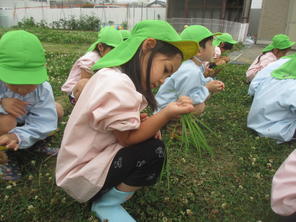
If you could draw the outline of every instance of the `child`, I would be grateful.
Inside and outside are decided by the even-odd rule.
[[[92,75],[91,67],[102,57],[115,47],[119,45],[122,41],[122,37],[119,31],[111,27],[103,27],[98,34],[98,40],[90,46],[87,53],[78,59],[74,64],[66,81],[63,85],[61,89],[62,91],[67,93],[72,104],[75,104],[81,92],[88,80]]]
[[[57,185],[63,188],[67,193],[80,202],[92,200],[92,210],[102,221],[119,222],[125,222],[136,221],[119,205],[124,202],[137,190],[143,186],[154,185],[161,171],[165,156],[164,144],[159,140],[152,137],[170,120],[178,116],[192,111],[193,107],[190,99],[186,97],[180,98],[178,102],[171,103],[160,112],[141,121],[140,112],[148,105],[155,110],[156,104],[151,88],[156,87],[168,76],[177,70],[183,60],[191,57],[196,54],[198,47],[196,43],[191,41],[183,41],[174,29],[167,22],[159,20],[147,20],[139,23],[134,27],[130,38],[121,44],[96,63],[92,68],[99,71],[89,80],[73,110],[65,130],[60,151],[57,158],[56,177]]]
[[[296,150],[294,150],[289,156],[282,164],[276,172],[274,176],[272,181],[271,202],[271,206],[274,212],[282,216],[282,222],[296,222]]]
[[[277,34],[279,35],[275,35],[272,39],[272,43],[265,47],[262,51],[263,53],[255,59],[251,65],[246,72],[247,82],[251,82],[259,71],[261,70],[269,64],[286,55],[287,53],[290,49],[295,43],[290,41],[288,36],[283,34]]]
[[[204,103],[211,93],[219,92],[224,89],[224,83],[218,80],[214,80],[210,77],[206,78],[204,76],[205,68],[203,62],[207,61],[211,61],[213,57],[213,47],[212,43],[214,34],[205,27],[200,25],[192,25],[183,30],[180,37],[184,40],[188,40],[195,41],[199,43],[200,49],[196,55],[190,59],[182,63],[181,67],[171,77],[167,78],[163,85],[159,89],[157,93],[156,98],[158,105],[158,110],[160,110],[167,106],[171,102],[175,101],[181,96],[187,96],[191,98],[198,111],[200,110],[201,106],[204,106],[203,102]]]
[[[57,128],[57,113],[51,85],[47,82],[48,78],[45,63],[45,59],[44,50],[40,42],[36,36],[25,31],[19,30],[17,31],[10,31],[3,35],[0,41],[0,145],[12,150],[24,149],[30,147],[38,141],[44,139]],[[11,175],[11,170],[9,165],[0,165],[0,169],[3,179],[19,179],[19,175]]]
[[[296,78],[296,54],[294,54],[280,59],[268,66],[258,73],[250,85],[249,94],[254,96],[253,102],[249,113],[247,123],[248,127],[256,131],[261,136],[267,137],[275,139],[280,143],[290,141],[295,139],[296,121]]]
[[[215,47],[215,49],[214,62],[210,64],[210,68],[212,68],[218,65],[222,65],[228,63],[229,61],[229,57],[227,56],[221,56],[221,54],[227,51],[232,49],[234,44],[237,44],[237,41],[234,40],[230,34],[226,33],[222,33],[221,35],[217,35],[213,42],[213,44]]]

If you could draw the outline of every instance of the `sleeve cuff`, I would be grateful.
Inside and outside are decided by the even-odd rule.
[[[14,132],[15,130],[15,128],[11,130],[7,133],[15,134],[17,136],[18,140],[19,147],[20,149],[25,148],[22,146],[22,142],[21,135],[17,134],[19,133]]]

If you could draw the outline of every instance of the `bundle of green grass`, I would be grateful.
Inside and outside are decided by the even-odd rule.
[[[200,156],[202,151],[205,151],[211,154],[212,152],[212,147],[209,146],[206,138],[201,127],[199,125],[206,129],[210,132],[213,133],[213,131],[202,122],[197,116],[192,113],[190,113],[181,116],[181,130],[182,128],[181,136],[180,138],[186,152],[188,152],[191,147],[195,149]]]

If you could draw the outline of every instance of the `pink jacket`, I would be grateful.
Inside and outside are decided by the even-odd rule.
[[[264,68],[269,64],[277,60],[277,58],[272,52],[268,52],[266,53],[260,57],[260,60],[257,64],[259,56],[256,58],[248,69],[246,73],[247,81],[249,82],[253,81],[252,80],[256,75],[256,74]]]
[[[95,51],[90,51],[92,52],[88,52],[77,60],[74,64],[72,68],[66,81],[61,88],[62,91],[67,93],[69,95],[71,94],[74,87],[80,79],[81,69],[83,69],[87,71],[88,72],[92,72],[91,69],[91,68],[100,58],[99,54]]]
[[[280,215],[284,215],[285,216],[290,215],[296,212],[296,150],[294,150],[289,156],[282,164],[275,174],[273,178],[272,185],[271,202],[271,206],[274,212]]]
[[[117,141],[112,131],[116,130],[121,131],[133,130],[139,128],[140,124],[140,112],[146,107],[147,102],[143,95],[136,91],[134,84],[128,76],[116,68],[104,68],[93,75],[86,85],[70,116],[64,133],[60,150],[57,157],[56,174],[56,184],[61,187],[71,196],[79,202],[83,202],[87,201],[95,195],[103,186],[112,161],[116,154],[122,147]]]

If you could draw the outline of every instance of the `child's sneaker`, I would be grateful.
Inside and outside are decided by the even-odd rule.
[[[9,160],[8,161],[8,162],[4,164],[0,164],[0,179],[6,180],[10,180],[15,181],[21,179],[21,172],[19,167],[17,163],[17,162]]]

